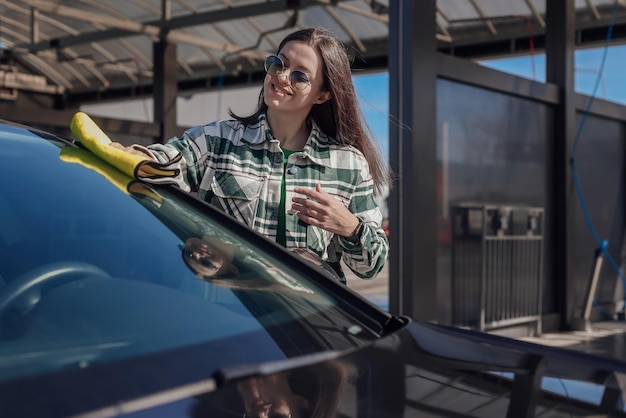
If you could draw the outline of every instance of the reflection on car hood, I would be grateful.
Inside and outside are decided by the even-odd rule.
[[[314,391],[309,391],[310,401],[331,416],[362,417],[481,416],[530,416],[551,410],[551,416],[562,417],[607,413],[611,416],[625,416],[622,402],[608,403],[606,390],[616,390],[609,377],[626,374],[626,364],[577,352],[547,347],[421,322],[411,322],[398,331],[365,346],[344,352],[330,351],[274,362],[224,368],[213,374],[199,374],[195,380],[157,393],[147,392],[140,396],[113,399],[107,390],[78,405],[72,402],[63,409],[56,409],[72,396],[69,392],[50,396],[50,387],[25,381],[9,386],[0,385],[0,412],[20,412],[26,410],[24,401],[33,388],[39,389],[39,405],[29,411],[42,412],[42,416],[53,411],[85,417],[105,417],[124,413],[128,416],[160,416],[174,410],[186,411],[191,416],[225,416],[224,411],[244,411],[246,406],[243,400],[247,389],[282,381],[288,383],[294,391],[301,391],[303,386],[324,388],[323,399],[316,399]],[[180,367],[181,374],[186,374],[196,358],[186,362],[177,356],[168,367]],[[158,376],[167,366],[155,364],[153,371]],[[67,375],[70,384],[78,375]],[[194,356],[202,355],[200,351],[185,353]],[[555,378],[559,381],[562,391],[555,387]],[[90,387],[97,388],[97,382],[89,382]],[[129,377],[136,370],[128,369]]]

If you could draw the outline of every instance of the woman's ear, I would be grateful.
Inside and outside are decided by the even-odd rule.
[[[322,91],[319,95],[317,99],[316,104],[322,104],[331,99],[331,93],[328,91]]]

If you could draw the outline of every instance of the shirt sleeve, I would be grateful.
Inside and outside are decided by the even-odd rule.
[[[173,167],[179,169],[179,174],[173,179],[176,185],[186,192],[194,192],[198,190],[203,175],[206,170],[206,164],[209,145],[204,126],[199,126],[188,130],[180,137],[175,137],[168,140],[166,144],[152,144],[147,147],[158,162],[163,163],[174,161],[179,154],[183,157]]]
[[[339,242],[343,250],[342,261],[359,277],[365,279],[373,279],[382,269],[387,259],[389,247],[388,239],[382,227],[383,216],[374,198],[374,183],[366,160],[363,156],[359,177],[360,181],[355,188],[355,192],[348,206],[352,213],[361,219],[364,225],[363,231],[358,242],[352,242],[341,236]]]

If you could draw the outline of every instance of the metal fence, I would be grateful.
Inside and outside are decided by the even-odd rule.
[[[484,331],[527,323],[535,323],[537,335],[541,334],[541,297],[543,277],[543,239],[544,209],[536,207],[491,205],[464,203],[452,208],[453,229],[452,256],[452,311],[454,324]]]

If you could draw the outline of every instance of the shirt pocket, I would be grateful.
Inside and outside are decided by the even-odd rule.
[[[235,174],[228,172],[216,172],[211,183],[212,198],[211,203],[239,221],[249,226],[253,225],[259,202],[263,181],[257,177],[247,176],[244,174]]]

